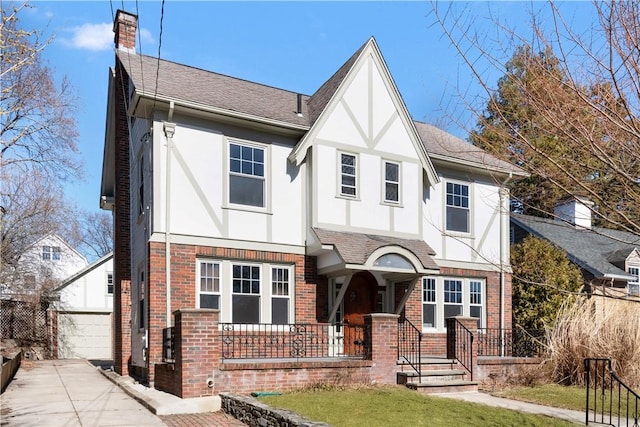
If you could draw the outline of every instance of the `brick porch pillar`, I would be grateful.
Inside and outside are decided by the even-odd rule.
[[[209,388],[207,383],[209,379],[215,379],[215,372],[219,369],[220,357],[220,333],[218,329],[219,310],[207,309],[182,309],[174,312],[175,320],[175,369],[178,376],[180,387],[179,397],[187,398],[217,395],[215,382],[213,387]]]
[[[398,328],[398,315],[383,313],[368,314],[364,316],[365,322],[365,328],[369,328],[371,341],[370,345],[371,351],[370,358],[374,363],[371,369],[371,381],[375,383],[390,384],[396,384],[397,360]]]
[[[457,316],[446,319],[447,329],[447,358],[452,359],[457,359],[471,369],[471,379],[476,377],[475,373],[477,370],[477,341],[476,337],[478,324],[478,319],[473,317]],[[460,327],[460,325],[464,326],[466,329]]]

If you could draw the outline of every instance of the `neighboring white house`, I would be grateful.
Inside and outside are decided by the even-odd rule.
[[[113,359],[112,317],[113,307],[113,253],[109,253],[75,274],[67,278],[55,291],[59,294],[58,317],[58,358]]]
[[[11,298],[18,299],[25,298],[42,290],[52,290],[63,280],[84,268],[88,265],[86,258],[69,245],[60,237],[54,234],[49,234],[33,242],[20,258],[16,266],[15,283],[10,286],[5,286],[2,293],[3,298]]]

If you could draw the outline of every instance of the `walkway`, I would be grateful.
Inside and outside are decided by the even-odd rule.
[[[580,411],[571,410],[545,406],[519,401],[497,397],[485,393],[477,392],[462,392],[458,393],[448,393],[436,394],[433,396],[451,398],[497,407],[514,410],[520,412],[536,414],[559,418],[576,423],[584,425],[585,419],[585,413]]]
[[[160,402],[154,393],[148,393],[150,399],[144,405],[124,391],[123,383],[119,385],[111,381],[96,368],[85,360],[46,360],[44,361],[23,361],[21,367],[5,392],[0,397],[0,423],[2,427],[18,426],[22,427],[37,426],[57,427],[138,426],[152,427],[159,426],[182,427],[234,427],[245,426],[241,422],[221,412],[157,416],[149,409],[154,409],[148,402],[165,404],[171,400],[164,397]]]

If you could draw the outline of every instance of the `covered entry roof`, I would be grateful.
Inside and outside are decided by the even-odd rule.
[[[417,273],[431,273],[440,269],[431,256],[436,253],[427,243],[422,240],[405,239],[378,235],[313,228],[313,232],[317,238],[320,247],[327,250],[332,250],[334,254],[338,256],[344,268],[359,266],[364,267],[378,267],[385,270],[385,266],[377,265],[376,261],[387,255],[399,255],[406,259]],[[390,267],[391,271],[396,268]]]

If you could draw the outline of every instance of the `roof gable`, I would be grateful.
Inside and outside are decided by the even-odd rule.
[[[350,139],[357,145],[356,141],[364,141],[371,148],[376,148],[392,152],[401,147],[393,147],[392,142],[385,143],[385,134],[394,126],[406,135],[412,146],[410,156],[418,158],[430,184],[438,183],[438,177],[419,136],[376,43],[374,38],[370,38],[309,100],[309,110],[311,115],[312,125],[310,129],[294,148],[289,157],[290,161],[298,165],[304,161],[308,149],[322,132],[326,132],[331,126],[325,127],[326,122],[332,118],[335,111],[342,112],[341,116],[351,118],[338,123],[334,122],[334,129],[339,129],[343,136],[349,133],[355,137]]]

